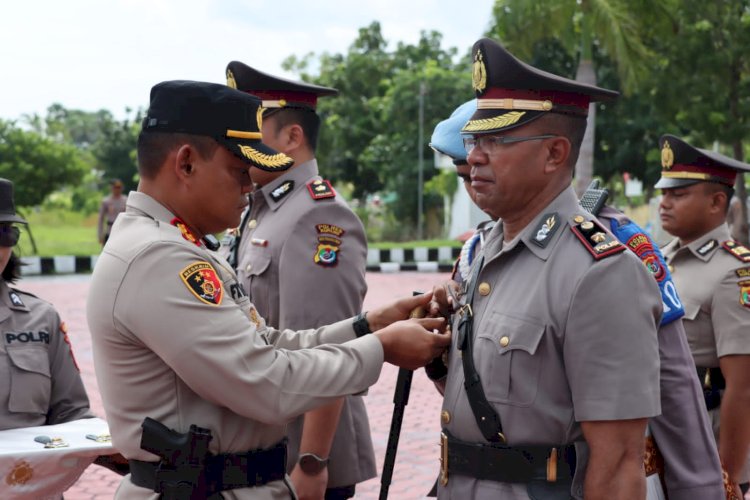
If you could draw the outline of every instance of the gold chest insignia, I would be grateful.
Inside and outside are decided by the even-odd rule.
[[[227,81],[227,86],[228,86],[234,89],[237,89],[237,85],[233,73],[230,69],[227,69],[226,75]]]
[[[481,93],[485,90],[487,82],[487,77],[483,54],[480,48],[475,54],[474,59],[472,75],[472,84],[473,88],[476,92]]]
[[[661,151],[661,160],[662,166],[664,170],[670,170],[674,163],[674,154],[668,141],[665,141]]]

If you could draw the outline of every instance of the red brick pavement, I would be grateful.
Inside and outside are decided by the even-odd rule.
[[[389,497],[396,500],[422,498],[430,488],[437,474],[440,397],[421,370],[414,375],[412,390],[403,425],[394,475]],[[26,278],[19,286],[53,303],[68,326],[73,346],[91,402],[93,411],[99,416],[104,416],[93,366],[91,344],[85,316],[85,299],[88,292],[88,276],[61,276]],[[393,408],[392,401],[397,369],[390,365],[386,365],[377,384],[371,388],[365,399],[370,419],[373,440],[380,470],[383,462]],[[410,295],[412,290],[429,290],[433,284],[446,278],[446,274],[409,273],[387,274],[369,273],[367,277],[369,288],[364,308],[371,308],[401,296]],[[91,466],[73,487],[65,493],[66,500],[112,499],[121,476],[100,467]],[[358,485],[356,498],[361,499],[377,499],[380,486],[379,477]]]

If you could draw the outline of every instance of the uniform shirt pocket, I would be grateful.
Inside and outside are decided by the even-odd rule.
[[[15,413],[27,413],[44,414],[48,412],[51,393],[51,376],[48,353],[46,348],[38,347],[20,346],[18,347],[8,347],[7,351],[10,361],[10,389],[8,411]]]
[[[488,321],[483,321],[479,326],[476,337],[474,359],[487,399],[492,402],[524,407],[532,404],[536,398],[541,364],[541,354],[536,352],[545,331],[544,325],[530,318],[521,318],[495,312],[491,314]]]
[[[270,277],[271,253],[269,247],[252,246],[249,251],[248,264],[245,270],[247,276],[248,286],[247,292],[249,296],[250,301],[259,306],[262,310],[266,310],[268,306],[270,289],[272,285],[270,282]]]

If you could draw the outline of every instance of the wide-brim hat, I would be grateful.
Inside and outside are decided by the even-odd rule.
[[[0,223],[18,223],[27,224],[27,221],[21,217],[17,215],[15,206],[13,184],[9,179],[0,178]]]
[[[182,80],[161,82],[152,88],[149,108],[142,127],[143,133],[160,132],[184,133],[211,137],[242,160],[263,170],[275,172],[285,170],[293,166],[293,160],[263,143],[261,130],[262,120],[261,100],[256,97],[220,84]]]
[[[466,161],[467,155],[461,134],[461,130],[476,110],[477,103],[477,99],[473,99],[456,108],[453,112],[450,117],[438,123],[433,132],[431,138],[429,146],[437,151],[452,158],[455,163],[462,163]]]
[[[683,140],[673,135],[665,134],[659,140],[661,155],[662,170],[661,177],[655,185],[656,189],[664,189],[684,187],[700,182],[713,182],[733,187],[738,172],[750,172],[750,165],[731,158],[716,152],[694,147]]]
[[[265,73],[238,61],[232,61],[227,66],[226,71],[227,85],[231,87],[256,96],[261,99],[263,108],[267,109],[266,114],[285,108],[294,108],[316,110],[318,98],[338,95],[338,89],[317,85],[301,81],[294,81]]]
[[[519,60],[498,43],[488,38],[482,38],[475,43],[472,50],[473,63],[472,70],[472,84],[478,100],[477,109],[462,129],[462,134],[487,134],[513,129],[529,123],[548,113],[558,113],[574,116],[587,117],[590,102],[611,100],[619,96],[618,92],[582,83],[537,69]]]

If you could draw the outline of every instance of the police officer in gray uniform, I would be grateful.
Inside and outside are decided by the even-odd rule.
[[[660,361],[661,415],[650,419],[649,427],[652,437],[647,440],[645,462],[646,475],[661,474],[670,499],[692,500],[696,498],[718,500],[725,498],[719,460],[708,419],[703,407],[703,395],[694,373],[693,364],[681,319],[684,312],[670,275],[658,248],[647,234],[620,212],[605,205],[596,215],[628,249],[639,257],[657,282],[662,292],[664,311],[658,334]],[[476,101],[470,101],[458,108],[451,118],[440,123],[433,134],[431,146],[453,157],[454,163],[465,162],[466,155],[462,142],[460,151],[456,143],[461,141],[460,131],[472,115],[465,108],[467,104],[473,104],[476,110]],[[463,249],[454,280],[460,282],[468,278],[469,265],[482,246],[475,242]],[[428,372],[439,381],[445,376],[445,370],[439,363],[428,364]],[[660,488],[659,478],[655,477],[655,488]]]
[[[589,102],[614,98],[617,93],[555,76],[522,63],[491,39],[480,39],[474,46],[472,79],[479,107],[463,130],[478,206],[501,221],[492,229],[455,304],[454,340],[450,349],[442,415],[440,498],[518,499],[577,498],[642,498],[646,495],[643,469],[644,435],[647,419],[660,413],[657,329],[663,311],[658,286],[639,260],[600,223],[580,207],[571,186],[572,173],[585,127]],[[638,290],[639,301],[632,301],[633,290]]]
[[[65,325],[52,305],[33,295],[10,286],[20,277],[21,260],[12,250],[19,238],[19,229],[15,224],[26,224],[25,220],[16,214],[13,196],[13,184],[8,180],[0,178],[0,267],[2,274],[0,281],[0,370],[5,375],[0,377],[0,430],[57,424],[90,417],[89,403],[72,350]]]
[[[181,491],[207,497],[221,493],[223,498],[288,499],[295,495],[285,472],[285,423],[308,410],[345,395],[361,392],[378,379],[383,360],[412,369],[436,356],[449,342],[450,335],[433,333],[446,323],[433,319],[403,321],[415,306],[425,305],[431,296],[405,299],[316,330],[298,331],[270,329],[259,315],[227,262],[216,251],[219,243],[210,235],[238,225],[251,187],[249,164],[270,171],[288,169],[292,160],[261,143],[259,99],[221,84],[172,80],[155,86],[138,141],[139,189],[129,195],[127,211],[119,217],[93,273],[87,305],[96,372],[114,444],[130,462],[131,472],[118,489],[117,498],[157,498],[157,494]],[[190,460],[172,451],[174,444],[199,438],[209,449]],[[142,430],[158,427],[154,420],[180,434],[181,438],[150,439]]]
[[[725,220],[737,173],[750,171],[750,165],[711,151],[695,148],[676,136],[666,135],[660,138],[662,174],[655,187],[662,189],[663,197],[659,207],[663,228],[676,237],[663,250],[686,311],[684,322],[687,338],[704,391],[706,404],[713,424],[722,463],[728,474],[727,481],[730,489],[737,498],[741,498],[738,483],[747,491],[747,460],[750,449],[750,422],[747,417],[750,407],[750,269],[750,251],[732,239]]]
[[[278,329],[314,328],[353,316],[360,310],[367,288],[365,279],[367,244],[362,223],[328,181],[319,176],[315,153],[320,120],[315,110],[318,98],[338,94],[335,89],[281,79],[234,61],[227,66],[228,84],[263,99],[262,130],[265,143],[292,158],[295,164],[286,171],[269,172],[256,168],[250,170],[256,189],[251,195],[251,208],[237,232],[237,271],[239,279],[267,324]],[[302,500],[322,498],[324,493],[327,500],[345,499],[354,495],[356,483],[375,477],[377,472],[367,413],[362,396],[349,396],[344,399],[314,410],[296,419],[289,427],[288,470]]]

